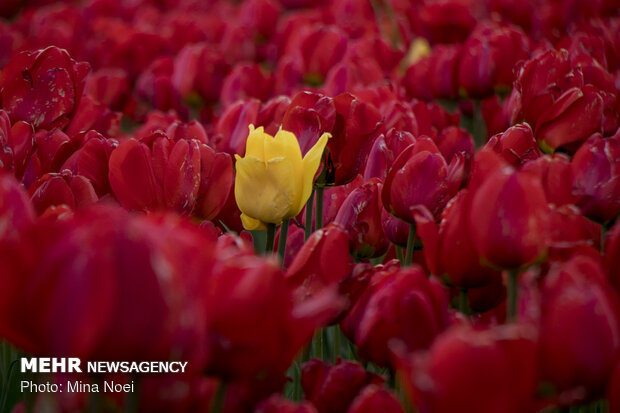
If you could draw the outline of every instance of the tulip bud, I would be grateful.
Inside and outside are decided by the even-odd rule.
[[[544,190],[548,203],[557,206],[576,203],[576,198],[573,194],[573,182],[570,159],[564,154],[557,153],[550,156],[546,155],[538,158],[523,165],[523,170],[531,171],[539,177]]]
[[[328,151],[325,165],[326,171],[326,185],[342,185],[351,181],[361,172],[366,162],[374,141],[379,134],[381,123],[381,115],[374,106],[361,101],[348,93],[342,93],[333,99],[336,110],[336,122],[332,132],[333,138],[327,143]]]
[[[218,261],[208,282],[206,301],[210,317],[208,326],[210,347],[212,354],[206,370],[229,379],[255,379],[268,383],[281,378],[295,356],[306,342],[310,339],[315,328],[325,322],[324,306],[313,304],[306,308],[294,302],[291,292],[287,286],[282,272],[273,261],[251,255],[244,255],[231,259],[225,259]]]
[[[317,413],[317,411],[311,403],[306,402],[298,404],[286,399],[279,395],[272,395],[267,399],[259,403],[255,408],[254,413]]]
[[[468,96],[475,98],[483,98],[494,94],[495,90],[509,89],[513,80],[513,68],[518,61],[529,57],[529,48],[528,39],[522,31],[512,25],[503,27],[487,23],[477,25],[464,44],[459,64],[459,84]]]
[[[600,263],[597,259],[584,255],[575,255],[565,263],[557,264],[551,268],[543,283],[541,300],[542,306],[539,361],[542,379],[551,382],[559,392],[583,385],[587,391],[595,393],[603,390],[612,372],[614,362],[620,349],[620,321],[617,300],[610,289]]]
[[[235,198],[242,213],[241,218],[246,229],[262,229],[267,223],[278,224],[299,214],[311,194],[315,174],[319,166],[324,148],[330,135],[325,133],[303,158],[295,135],[290,132],[281,130],[273,137],[264,132],[263,127],[256,129],[251,125],[246,147],[245,157],[236,156]]]
[[[85,177],[78,175],[74,175],[70,172],[66,170],[59,174],[54,173],[45,175],[34,183],[29,190],[33,205],[38,214],[42,214],[49,207],[61,205],[67,205],[70,209],[80,208],[95,203],[99,199],[90,181]]]
[[[334,220],[334,224],[341,225],[346,230],[353,241],[353,248],[354,254],[358,257],[365,258],[380,257],[386,253],[388,246],[388,242],[383,232],[381,224],[381,217],[382,205],[380,197],[382,185],[378,178],[373,178],[362,186],[354,190],[346,199],[340,208],[338,214]]]
[[[476,19],[473,12],[474,8],[470,2],[464,1],[449,0],[447,1],[425,3],[421,8],[419,17],[426,37],[433,43],[455,43],[460,42],[468,36],[471,31],[476,25]]]
[[[375,412],[394,413],[404,413],[403,408],[397,398],[390,391],[375,384],[370,384],[365,387],[352,402],[347,411],[349,413],[371,413]]]
[[[403,269],[393,268],[377,273],[373,276],[369,285],[342,322],[341,327],[344,332],[358,347],[359,354],[377,364],[384,366],[390,363],[388,345],[391,339],[401,339],[410,351],[428,347],[434,339],[447,325],[448,318],[446,293],[436,278],[429,278],[418,266]]]
[[[510,165],[517,168],[529,161],[535,160],[542,155],[536,143],[532,130],[528,124],[524,123],[510,127],[504,132],[494,136],[490,139],[486,145],[488,147],[498,154]]]
[[[410,146],[397,157],[387,175],[382,192],[383,204],[388,211],[399,218],[408,222],[414,222],[412,208],[419,206],[424,206],[435,216],[439,215],[447,203],[456,193],[462,181],[464,169],[463,156],[456,156],[449,166],[433,142],[428,138],[423,140],[418,139],[415,144]]]
[[[473,177],[470,187],[469,232],[474,245],[481,257],[494,266],[502,268],[516,268],[530,264],[540,257],[547,248],[548,236],[548,222],[549,207],[540,180],[534,175],[526,172],[513,170],[500,167],[499,169],[489,172],[479,185]]]
[[[422,207],[417,208],[414,212],[418,233],[424,244],[424,251],[426,262],[432,273],[446,280],[451,285],[463,288],[472,288],[479,287],[489,284],[495,279],[500,279],[500,272],[483,266],[472,241],[467,223],[467,218],[469,214],[469,206],[467,200],[467,190],[463,190],[451,201],[443,212],[440,226],[436,224],[434,218],[426,208]]]
[[[408,355],[401,346],[393,346],[397,366],[417,408],[421,411],[432,413],[454,412],[479,413],[507,412],[514,413],[532,410],[530,404],[536,390],[536,334],[534,329],[527,325],[512,324],[480,329],[465,325],[453,327],[438,337],[428,352]]]
[[[90,181],[98,196],[102,196],[111,192],[109,181],[109,159],[112,152],[118,145],[118,141],[111,139],[107,139],[96,131],[90,131],[85,133],[82,139],[82,146],[65,161],[60,170],[69,169],[75,175],[80,175],[86,178]]]
[[[390,129],[385,135],[380,135],[375,141],[369,155],[368,161],[365,168],[364,175],[365,180],[375,177],[384,180],[390,167],[398,155],[402,152],[409,146],[415,142],[413,135],[407,132],[399,132],[394,129]]]
[[[287,283],[295,292],[296,297],[301,301],[316,295],[323,290],[334,287],[352,273],[352,260],[349,253],[350,249],[350,237],[343,228],[335,224],[331,224],[312,234],[301,248],[288,268],[285,276]]]
[[[604,222],[612,220],[620,210],[620,132],[613,137],[609,138],[602,138],[598,134],[591,137],[583,144],[575,154],[571,162],[571,169],[573,177],[573,193],[577,198],[577,204],[581,209],[584,215],[599,222]]]
[[[301,382],[305,397],[311,401],[319,413],[332,413],[345,412],[353,400],[366,385],[373,384],[381,385],[384,381],[380,376],[366,371],[359,363],[348,361],[338,361],[335,365],[330,365],[318,359],[314,359],[303,365]]]

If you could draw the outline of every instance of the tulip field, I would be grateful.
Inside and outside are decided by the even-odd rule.
[[[0,412],[422,413],[620,413],[620,0],[0,0]]]

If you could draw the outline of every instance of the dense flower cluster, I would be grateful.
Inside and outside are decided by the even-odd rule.
[[[189,411],[282,413],[535,412],[569,408],[620,412],[620,6],[616,0],[572,1],[510,0],[213,0],[8,0],[0,2],[0,319],[1,409],[48,411]],[[138,380],[140,390],[128,397],[79,393],[14,395],[10,364],[16,352],[33,356],[132,361],[184,360],[189,364],[185,374],[120,376],[117,381]],[[68,378],[54,373],[44,380],[59,382]],[[85,374],[78,378],[88,383],[102,378]]]

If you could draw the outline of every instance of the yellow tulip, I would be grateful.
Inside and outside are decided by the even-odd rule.
[[[274,137],[266,133],[263,127],[255,128],[250,124],[245,156],[235,155],[236,161],[235,196],[237,204],[242,213],[241,218],[244,228],[249,230],[264,229],[268,223],[279,225],[284,220],[297,216],[311,195],[314,177],[319,166],[323,152],[330,134],[325,132],[303,158],[297,138],[293,133],[280,129]]]

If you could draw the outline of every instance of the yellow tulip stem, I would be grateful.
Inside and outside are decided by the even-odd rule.
[[[267,238],[265,246],[265,255],[271,254],[273,252],[273,248],[275,236],[275,224],[269,223],[266,224],[267,228]]]
[[[320,186],[316,186],[315,191],[316,189],[316,203],[315,230],[321,229],[323,225],[323,203],[324,187]]]
[[[415,223],[410,223],[409,233],[407,242],[405,260],[404,266],[409,266],[412,264],[413,258],[415,239],[416,228]]]
[[[314,190],[311,193],[309,198],[306,204],[305,217],[304,239],[307,240],[310,236],[312,234],[313,216],[314,191]]]
[[[280,227],[280,233],[278,247],[278,256],[279,256],[282,263],[284,262],[284,258],[286,249],[286,244],[290,220],[286,218],[282,223]]]

